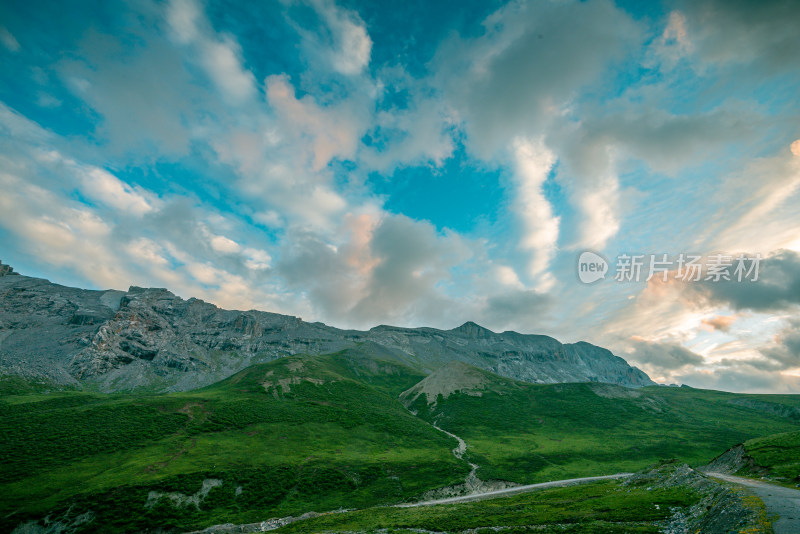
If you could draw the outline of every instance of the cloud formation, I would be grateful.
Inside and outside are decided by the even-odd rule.
[[[490,156],[496,151],[505,148],[516,136],[541,134],[555,117],[559,116],[583,87],[600,77],[610,62],[621,59],[625,53],[625,46],[638,40],[639,30],[629,15],[609,1],[596,0],[587,2],[550,2],[535,4],[511,1],[483,21],[484,33],[474,38],[456,36],[443,43],[434,60],[441,89],[464,121],[470,142],[481,155]]]
[[[533,142],[520,138],[514,144],[516,200],[514,209],[522,222],[522,237],[519,247],[531,255],[526,274],[532,281],[547,271],[550,261],[555,254],[559,233],[559,218],[553,215],[551,207],[543,193],[543,186],[549,175],[555,162],[555,156],[540,142]],[[545,288],[552,283],[552,279],[546,277],[539,282]]]
[[[790,319],[785,327],[779,334],[775,336],[774,344],[764,348],[761,352],[765,357],[779,369],[800,369],[800,319]]]
[[[705,62],[742,64],[752,66],[761,72],[773,73],[796,67],[800,61],[792,51],[800,47],[800,38],[795,30],[800,22],[800,8],[795,2],[779,0],[768,0],[763,2],[707,0],[702,2],[683,1],[678,3],[680,15],[672,15],[684,19],[684,39],[692,42],[692,49]]]
[[[667,370],[673,370],[702,364],[704,360],[701,356],[687,349],[676,343],[665,342],[659,343],[649,342],[645,340],[635,339],[632,344],[633,346],[633,351],[630,355],[631,359],[642,364],[644,364]]]
[[[708,281],[686,285],[686,290],[690,298],[701,300],[710,304],[719,304],[726,305],[738,310],[774,311],[786,309],[800,304],[800,253],[793,251],[783,250],[761,260],[759,270],[759,279],[754,282],[738,282],[735,278],[730,280]]]
[[[32,19],[20,3],[4,6],[0,36],[0,232],[3,260],[62,282],[99,287],[164,286],[229,307],[268,309],[343,326],[369,327],[381,323],[449,328],[473,319],[495,330],[514,329],[607,345],[661,379],[720,388],[789,390],[797,384],[796,324],[800,297],[800,131],[797,127],[798,8],[790,2],[672,2],[662,14],[610,0],[506,2],[470,9],[410,4],[397,11],[379,4],[281,0],[261,5],[174,0],[168,2],[108,3],[81,10],[51,3],[51,17]],[[574,259],[586,247],[610,258],[626,253],[760,253],[764,259],[758,283],[599,282],[587,287],[576,281]]]

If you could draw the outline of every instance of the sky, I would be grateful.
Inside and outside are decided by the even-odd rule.
[[[270,310],[350,329],[384,324],[452,328],[470,320],[497,331],[549,334],[564,342],[583,340],[607,347],[660,382],[734,391],[800,392],[800,2],[761,0],[620,1],[588,0],[389,2],[313,0],[32,2],[0,1],[0,259],[22,273],[85,288],[167,287],[184,298],[198,297],[226,308]],[[588,250],[608,264],[605,277],[587,285],[579,277],[578,258]],[[681,279],[680,256],[700,255],[701,278]],[[638,279],[618,275],[625,256],[643,258],[645,274]],[[648,281],[649,260],[666,254],[668,264]],[[713,262],[729,266],[728,279],[707,277]],[[739,282],[732,269],[741,257],[751,274]]]

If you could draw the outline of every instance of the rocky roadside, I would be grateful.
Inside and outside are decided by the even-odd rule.
[[[664,534],[686,534],[700,532],[704,533],[745,532],[753,534],[772,534],[773,531],[763,503],[758,499],[747,495],[735,488],[721,484],[702,473],[686,465],[675,462],[664,462],[645,472],[637,473],[623,483],[627,486],[645,486],[649,489],[684,487],[689,488],[702,495],[701,500],[687,510],[675,509],[671,518],[662,525]]]

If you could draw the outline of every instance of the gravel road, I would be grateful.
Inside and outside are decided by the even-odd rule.
[[[706,475],[743,486],[763,501],[770,515],[778,515],[779,519],[773,523],[774,534],[795,534],[800,533],[800,490],[788,488],[772,484],[768,482],[719,473],[710,472]]]
[[[601,476],[569,479],[540,483],[514,487],[482,493],[472,494],[463,496],[413,503],[400,504],[395,506],[404,508],[409,507],[426,506],[464,502],[511,495],[542,489],[585,483],[602,480],[625,478],[631,476],[631,473],[617,473],[617,474]]]

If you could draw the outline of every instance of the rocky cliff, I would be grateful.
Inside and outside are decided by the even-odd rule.
[[[0,267],[0,373],[43,378],[62,384],[82,385],[106,391],[148,390],[157,391],[187,390],[218,381],[249,365],[293,354],[319,354],[351,349],[398,361],[428,373],[455,359],[504,376],[534,383],[594,381],[634,387],[653,384],[647,376],[607,350],[587,343],[563,344],[550,337],[512,332],[495,333],[471,322],[451,330],[379,326],[367,331],[340,330],[323,324],[306,322],[296,317],[257,311],[232,311],[192,298],[185,300],[164,289],[132,287],[127,291],[92,291],[61,286],[42,279],[26,277]]]

